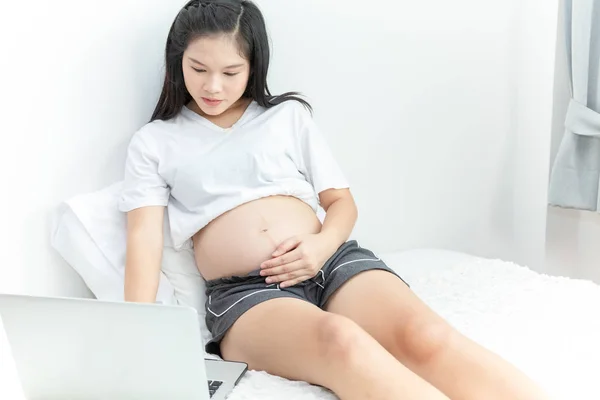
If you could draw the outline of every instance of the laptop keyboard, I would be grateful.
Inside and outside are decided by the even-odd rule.
[[[208,384],[208,385],[210,396],[211,397],[213,397],[214,394],[223,383],[222,381],[210,381],[209,379]]]

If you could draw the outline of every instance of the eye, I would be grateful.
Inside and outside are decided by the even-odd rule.
[[[207,72],[205,70],[201,69],[197,69],[192,67],[193,70],[199,73],[203,72]]]
[[[230,76],[235,76],[239,74],[240,73],[226,73],[224,74],[228,76],[232,77]]]

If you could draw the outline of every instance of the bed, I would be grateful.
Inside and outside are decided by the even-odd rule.
[[[378,255],[400,274],[419,297],[461,332],[515,364],[557,399],[600,400],[600,385],[597,380],[600,369],[600,286],[590,281],[543,275],[506,261],[481,258],[453,251],[436,249],[417,249]],[[112,300],[122,299],[125,229],[124,216],[115,210],[120,187],[118,183],[100,191],[76,197],[64,203],[57,211],[52,233],[52,245],[78,273],[97,297]],[[163,272],[158,294],[162,302],[188,305],[197,308],[202,331],[206,331],[203,324],[203,282],[195,268],[191,251],[174,251],[170,246],[166,230],[167,239],[163,255]],[[301,382],[293,382],[261,372],[251,371],[246,374],[228,399],[235,400],[304,399],[336,399],[328,390]]]

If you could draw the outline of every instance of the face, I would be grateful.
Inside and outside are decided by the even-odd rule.
[[[183,55],[182,66],[186,88],[201,111],[210,116],[220,115],[236,103],[242,96],[247,86],[250,69],[248,60],[241,56],[236,41],[231,36],[221,35],[212,37],[203,37],[191,42]]]

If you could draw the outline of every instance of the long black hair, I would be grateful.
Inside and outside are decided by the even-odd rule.
[[[250,62],[250,74],[246,89],[242,97],[250,98],[267,109],[289,100],[297,100],[312,111],[310,104],[299,97],[297,92],[289,92],[276,96],[271,95],[267,83],[267,79],[270,57],[269,43],[264,18],[257,6],[251,0],[191,0],[179,12],[170,29],[167,40],[165,53],[166,71],[163,88],[151,120],[167,120],[178,114],[183,106],[193,100],[185,85],[182,68],[183,53],[191,42],[197,38],[221,34],[234,34],[243,56]]]

